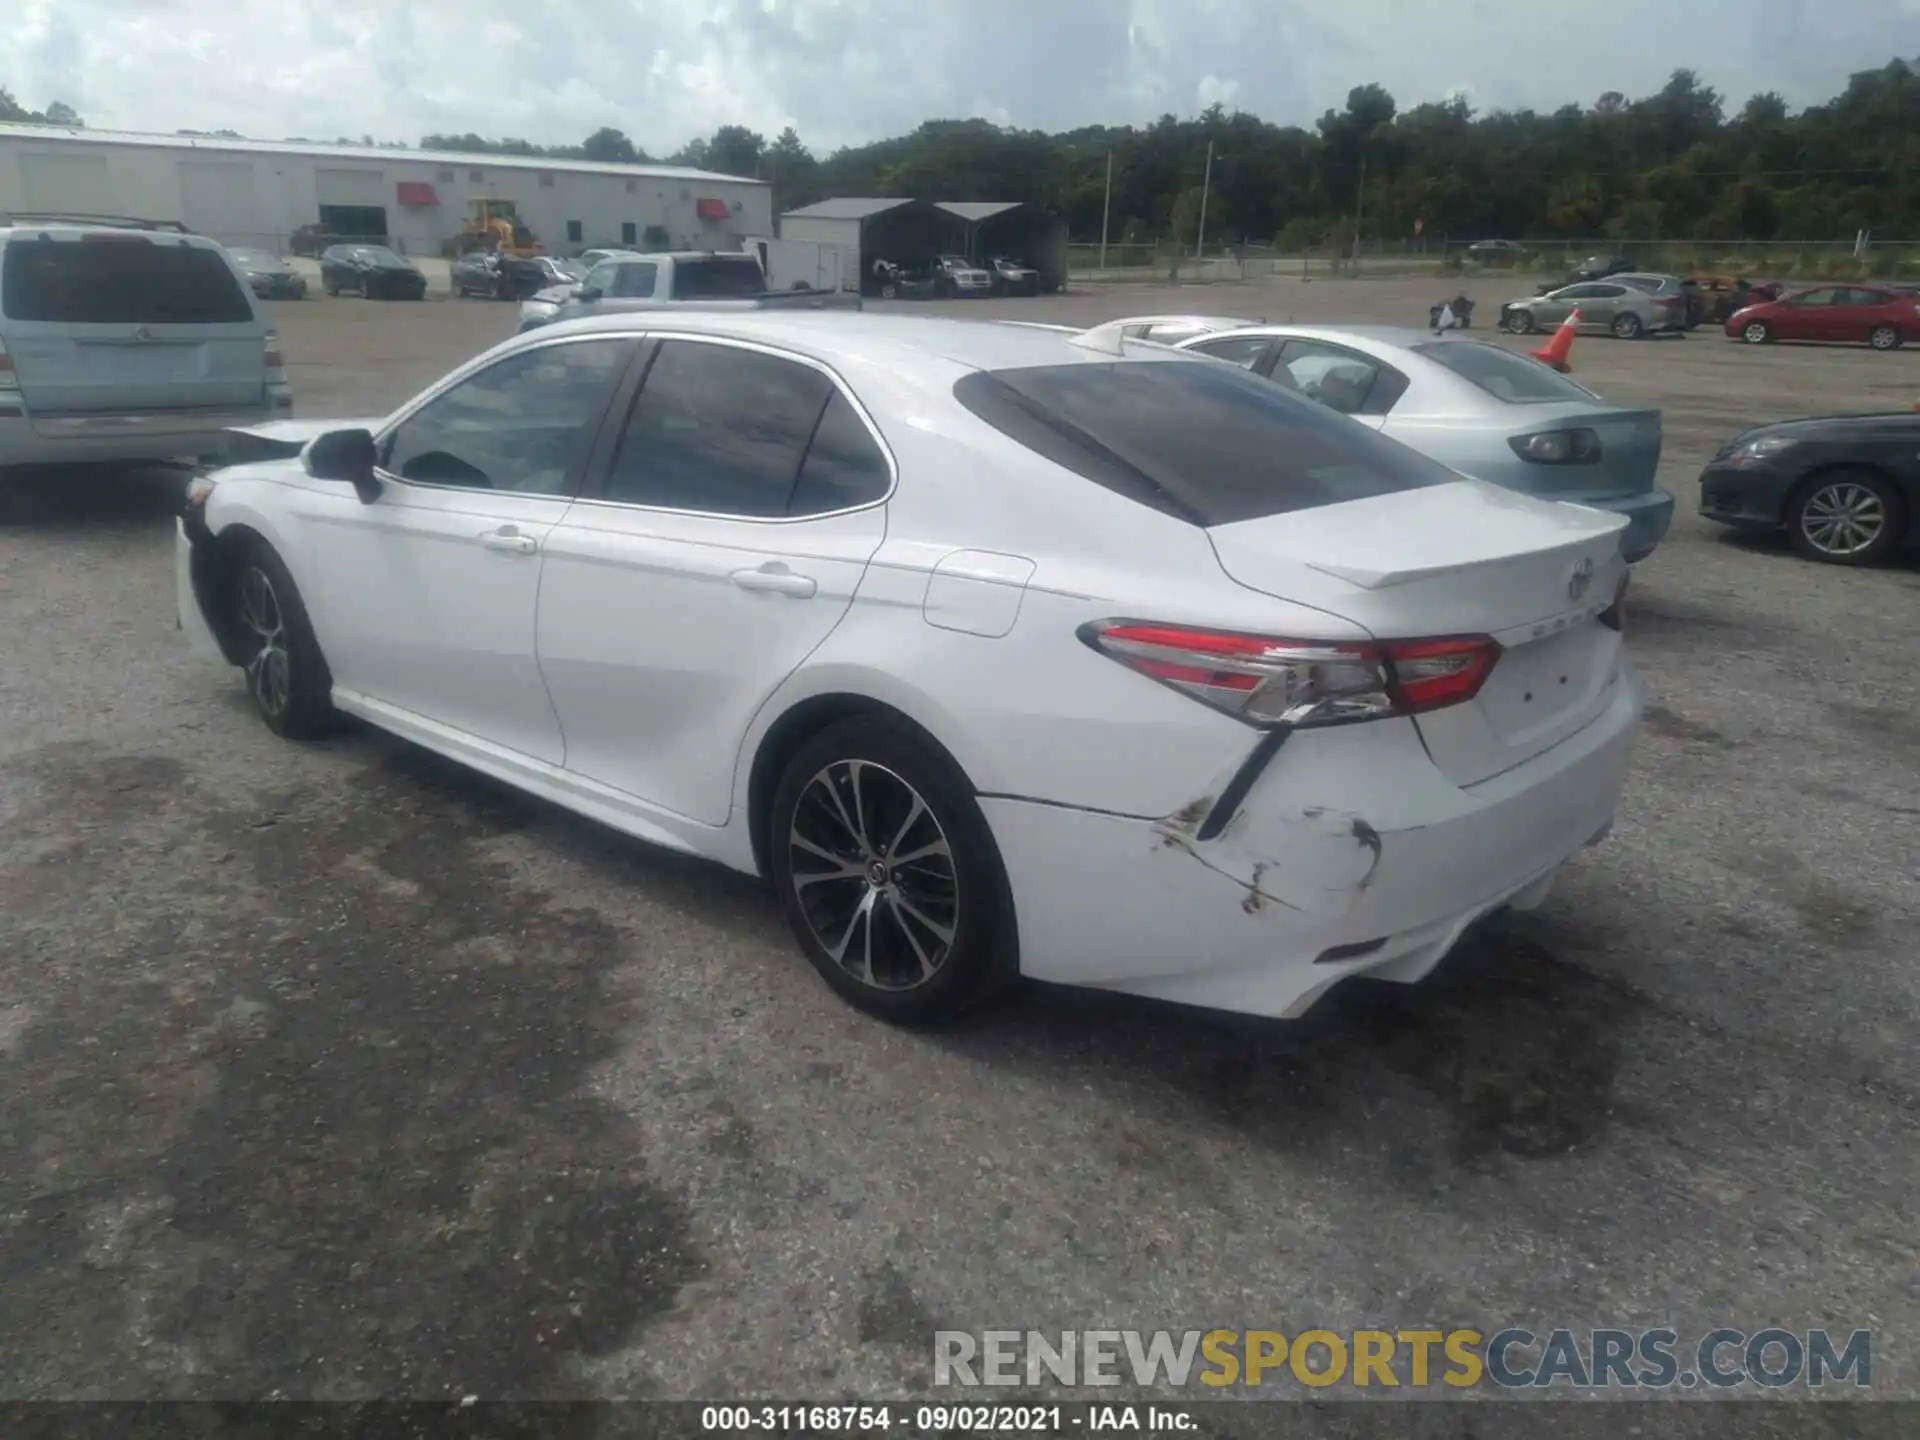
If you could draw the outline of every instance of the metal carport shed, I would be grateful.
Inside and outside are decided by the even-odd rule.
[[[1040,272],[1042,291],[1054,292],[1065,289],[1067,270],[1067,227],[1064,219],[1041,212],[1021,202],[937,202],[937,208],[962,221],[966,227],[965,255],[979,265],[1000,255],[1019,259]]]
[[[929,202],[908,199],[839,197],[825,200],[781,215],[780,239],[834,244],[858,255],[862,292],[873,289],[873,264],[882,258],[910,270],[921,269],[937,254],[963,252],[968,233],[963,219]]]

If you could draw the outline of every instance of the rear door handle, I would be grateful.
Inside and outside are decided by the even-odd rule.
[[[745,569],[732,572],[730,577],[734,584],[744,590],[779,594],[797,598],[812,598],[817,592],[817,584],[812,578],[794,573],[784,566],[775,564],[755,569]]]
[[[508,553],[531,554],[537,551],[538,543],[534,537],[520,533],[515,526],[507,525],[493,531],[483,533],[479,538],[482,545],[487,548]]]

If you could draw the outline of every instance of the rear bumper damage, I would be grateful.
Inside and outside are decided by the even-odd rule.
[[[1439,775],[1410,724],[1351,727],[1317,734],[1311,765],[1281,749],[1211,839],[1199,839],[1227,784],[1158,822],[1000,797],[982,801],[1013,882],[1025,974],[1037,979],[1107,988],[1188,1004],[1275,1017],[1298,1017],[1339,981],[1357,974],[1412,984],[1431,971],[1472,923],[1496,909],[1536,907],[1569,857],[1606,835],[1617,805],[1640,707],[1639,687],[1628,670],[1606,709],[1581,731],[1507,773],[1462,789]],[[1340,805],[1329,798],[1336,783],[1345,793]]]

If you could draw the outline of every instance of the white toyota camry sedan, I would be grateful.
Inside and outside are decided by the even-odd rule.
[[[1610,827],[1638,717],[1640,692],[1624,654],[1620,518],[1479,483],[1236,368],[1133,339],[904,316],[716,312],[611,316],[545,328],[486,352],[372,427],[346,426],[194,482],[179,529],[181,623],[198,647],[240,669],[265,724],[289,739],[315,737],[340,710],[631,835],[767,878],[811,963],[852,1004],[903,1023],[944,1018],[1017,974],[1271,1016],[1297,1016],[1343,977],[1419,980],[1481,915],[1539,903],[1561,866]]]

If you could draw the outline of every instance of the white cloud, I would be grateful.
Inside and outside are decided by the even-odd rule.
[[[476,131],[564,144],[611,123],[657,154],[732,121],[772,134],[790,122],[817,151],[903,132],[924,119],[974,115],[1047,130],[1192,113],[1215,101],[1282,122],[1308,124],[1357,85],[1379,81],[1406,107],[1456,90],[1481,107],[1551,108],[1611,91],[1650,93],[1675,65],[1692,64],[1736,106],[1763,88],[1803,105],[1835,94],[1850,73],[1920,47],[1909,0],[1612,0],[1606,25],[1582,27],[1570,52],[1565,7],[1532,0],[1345,0],[1338,6],[1283,5],[1274,0],[973,0],[957,4],[905,5],[889,0],[457,0],[184,0],[14,0],[0,34],[0,82],[33,108],[62,98],[99,126],[154,130],[232,128],[257,137],[353,135],[413,141],[429,131]],[[1695,49],[1647,43],[1647,35],[1726,37]]]
[[[1241,83],[1236,79],[1223,79],[1209,73],[1201,79],[1196,92],[1196,108],[1203,110],[1217,104],[1232,110],[1241,91]]]

